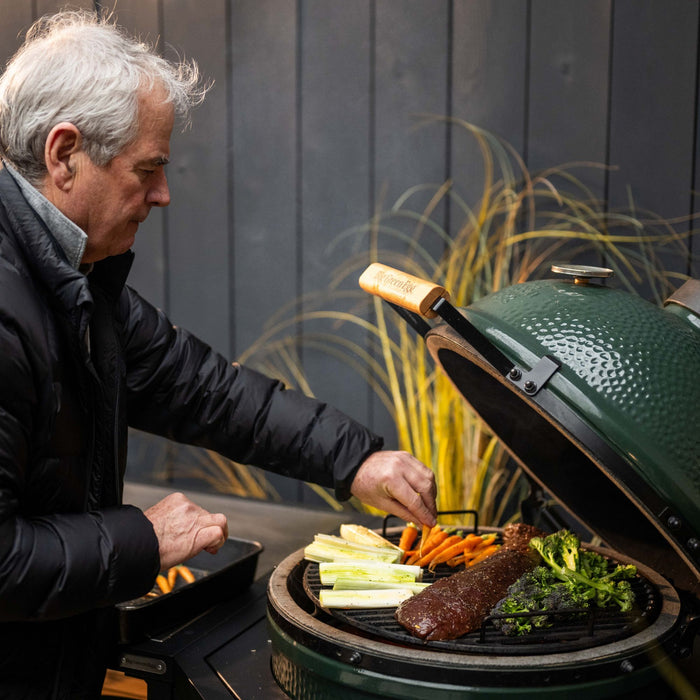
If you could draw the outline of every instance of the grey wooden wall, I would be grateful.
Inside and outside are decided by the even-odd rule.
[[[625,204],[631,191],[638,206],[668,217],[683,217],[700,208],[695,193],[698,170],[698,56],[699,2],[693,0],[290,0],[118,0],[116,10],[120,23],[180,54],[196,58],[215,83],[205,104],[195,112],[193,130],[174,136],[169,177],[173,202],[166,211],[154,211],[138,237],[132,284],[169,312],[173,322],[190,328],[222,352],[234,358],[259,336],[264,323],[282,304],[328,285],[330,271],[350,253],[347,247],[327,248],[340,231],[368,220],[380,200],[389,202],[411,185],[458,177],[464,189],[477,191],[482,176],[474,148],[442,126],[413,130],[416,114],[429,113],[465,119],[498,134],[514,146],[532,169],[578,160],[609,163],[617,169],[588,176],[594,192],[616,206]],[[310,352],[304,357],[317,394],[362,420],[386,429],[386,418],[351,373]],[[18,35],[35,17],[65,4],[51,0],[0,0],[0,53],[8,57],[19,43]],[[690,259],[680,262],[679,271],[700,274]]]

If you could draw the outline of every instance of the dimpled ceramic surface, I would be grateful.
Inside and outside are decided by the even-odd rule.
[[[549,280],[522,283],[484,298],[463,311],[469,320],[513,361],[527,369],[542,355],[551,355],[563,365],[547,387],[578,412],[615,450],[633,464],[638,473],[692,524],[696,532],[700,531],[700,334],[696,316],[689,320],[653,305],[632,294],[594,284],[584,285]]]

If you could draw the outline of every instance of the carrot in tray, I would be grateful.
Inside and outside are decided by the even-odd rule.
[[[195,580],[195,576],[187,566],[183,565],[178,565],[176,568],[178,572],[187,583],[193,583]]]
[[[159,587],[163,593],[170,593],[171,589],[166,576],[160,573],[157,577],[156,581]]]
[[[176,582],[177,574],[177,567],[173,566],[168,570],[167,575],[167,579],[170,590],[174,588]]]

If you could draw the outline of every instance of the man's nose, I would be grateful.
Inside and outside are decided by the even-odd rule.
[[[152,206],[164,207],[169,205],[170,201],[170,194],[166,175],[162,171],[147,193],[147,201]]]

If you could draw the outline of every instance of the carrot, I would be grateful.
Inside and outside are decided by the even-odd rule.
[[[429,531],[428,537],[423,541],[422,540],[418,549],[421,555],[425,554],[442,541],[447,533],[443,530],[441,526],[437,525],[432,528]]]
[[[450,535],[439,526],[435,525],[432,529],[429,535],[425,541],[421,542],[421,546],[419,546],[417,552],[408,559],[406,563],[409,564],[414,564],[421,558],[427,554],[440,544]]]
[[[163,593],[168,593],[172,590],[168,583],[168,579],[164,575],[160,574],[157,577],[156,581],[158,585]]]
[[[465,553],[474,550],[478,546],[482,544],[484,540],[482,536],[473,533],[469,533],[466,537],[467,542],[467,546],[465,548]]]
[[[485,547],[492,545],[495,542],[496,536],[495,532],[487,535],[482,538],[482,542],[477,544],[474,550]]]
[[[403,530],[398,545],[399,548],[406,552],[410,550],[418,535],[418,528],[412,523],[408,523]]]
[[[482,548],[478,555],[467,562],[466,566],[472,566],[488,557],[489,556],[499,549],[500,545],[493,544],[486,547]]]
[[[188,567],[184,565],[178,565],[176,568],[179,573],[182,577],[188,583],[194,583],[195,579],[194,575]]]
[[[423,547],[428,540],[430,536],[437,527],[439,530],[439,526],[437,525],[432,528],[430,526],[423,524],[422,529],[421,538],[418,547],[418,551],[422,551]]]
[[[470,541],[469,546],[466,547],[462,554],[459,554],[446,562],[450,567],[454,567],[460,564],[468,562],[475,558],[486,548],[492,545],[496,538],[495,534],[484,536],[475,535],[471,532],[467,537]]]
[[[463,553],[451,559],[446,562],[449,567],[453,568],[465,562],[467,558]]]
[[[175,584],[176,579],[177,575],[177,567],[171,567],[168,571],[167,575],[167,579],[170,590],[172,590]]]
[[[478,538],[475,542],[474,546],[469,550],[469,553],[475,556],[481,551],[485,548],[492,545],[496,538],[496,533],[491,534],[482,536],[477,536]]]
[[[456,544],[463,541],[462,535],[456,534],[454,535],[449,535],[438,545],[425,554],[416,561],[415,565],[422,567],[432,563],[434,561],[435,557],[441,554],[447,549]]]
[[[475,545],[475,539],[481,539],[479,536],[469,535],[465,537],[458,536],[458,538],[449,543],[447,547],[440,546],[438,551],[434,550],[434,555],[429,562],[429,569],[432,570],[438,565],[442,563],[446,563],[463,553],[468,549],[471,550]],[[446,542],[450,541],[449,537]]]

